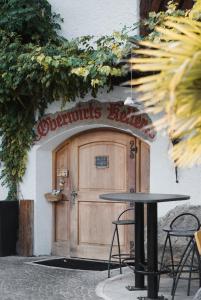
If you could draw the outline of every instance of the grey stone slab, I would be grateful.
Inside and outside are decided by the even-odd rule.
[[[95,292],[96,285],[101,281],[105,279],[107,275],[107,272],[85,271],[72,270],[46,267],[43,266],[30,264],[30,262],[38,260],[35,258],[7,257],[0,257],[0,299],[3,300],[77,300],[96,300],[100,299]]]
[[[99,283],[96,289],[97,294],[105,300],[138,300],[139,295],[143,297],[147,296],[147,291],[128,291],[126,288],[127,285],[133,285],[134,281],[134,274],[128,270],[124,270],[123,275],[118,275]],[[186,280],[180,280],[175,296],[174,300],[194,300],[194,296],[198,288],[198,281],[192,283],[191,292],[190,296],[187,296],[187,284]],[[170,300],[172,299],[171,295],[172,279],[168,277],[162,277],[160,285],[159,296],[163,295],[166,299]],[[200,298],[195,299],[200,300]]]
[[[194,298],[192,299],[195,300],[201,300],[201,287],[197,292]]]
[[[6,257],[0,257],[0,300],[98,300],[102,299],[109,300],[136,300],[140,295],[145,296],[147,291],[130,292],[124,287],[127,285],[133,285],[134,281],[134,273],[128,268],[123,268],[123,275],[119,275],[119,269],[112,270],[112,278],[107,279],[107,271],[82,271],[65,269],[48,267],[40,265],[33,265],[32,262],[40,259],[38,258]],[[192,282],[191,297],[186,297],[187,288],[187,284],[186,280],[180,280],[176,295],[175,300],[192,300],[198,289],[198,280]],[[170,292],[171,291],[172,279],[168,277],[163,277],[161,280],[160,294],[165,295],[167,299],[171,299]],[[197,294],[196,300],[200,300],[200,294]]]

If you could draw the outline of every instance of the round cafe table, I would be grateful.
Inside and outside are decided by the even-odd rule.
[[[190,196],[184,195],[163,194],[145,193],[113,193],[109,194],[104,194],[100,195],[101,199],[118,202],[126,202],[135,203],[135,287],[133,288],[140,290],[145,289],[144,280],[144,276],[147,275],[147,297],[138,297],[138,299],[150,299],[154,300],[161,299],[165,298],[162,296],[158,297],[158,277],[159,273],[158,266],[158,245],[157,222],[157,204],[158,202],[162,203],[165,202],[186,200],[190,199]],[[147,204],[147,265],[145,269],[144,264],[144,209],[144,204]]]

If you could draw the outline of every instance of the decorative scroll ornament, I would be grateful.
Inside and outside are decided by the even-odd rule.
[[[135,154],[137,153],[137,147],[135,146],[135,142],[134,141],[130,141],[130,158],[133,159],[135,158]]]

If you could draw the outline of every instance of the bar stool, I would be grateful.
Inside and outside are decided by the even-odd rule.
[[[194,233],[194,238],[192,238],[190,242],[190,247],[189,245],[188,250],[185,255],[182,263],[178,266],[176,274],[175,281],[173,288],[172,295],[172,300],[174,300],[174,298],[176,290],[179,280],[187,261],[189,257],[191,252],[193,253],[192,258],[192,264],[191,268],[193,268],[193,262],[194,254],[196,254],[197,258],[197,262],[198,266],[197,269],[199,276],[198,278],[193,278],[195,279],[199,279],[199,287],[201,287],[201,269],[200,248],[200,242],[201,232],[200,230]]]
[[[189,273],[188,282],[187,294],[189,297],[190,291],[190,286],[192,277],[192,273],[198,270],[194,268],[194,257],[196,249],[195,248],[194,237],[194,233],[200,229],[200,222],[198,218],[194,214],[188,213],[182,213],[173,219],[170,224],[169,228],[164,228],[163,231],[166,232],[166,237],[162,253],[160,265],[160,270],[162,270],[163,266],[164,257],[168,243],[169,245],[170,254],[171,262],[170,266],[173,277],[173,282],[171,294],[174,298],[178,282],[181,277],[182,280],[181,274],[182,272]],[[173,250],[171,239],[172,237],[176,237],[180,238],[181,237],[188,238],[188,242],[183,252],[179,261],[178,265],[174,264]],[[184,219],[188,220],[187,224],[185,228],[180,225]],[[192,253],[191,261],[190,265],[186,265],[187,259]],[[188,268],[184,272],[184,267]],[[160,280],[160,275],[159,277],[158,287]]]
[[[110,278],[111,264],[112,258],[117,259],[119,260],[119,264],[120,274],[122,274],[122,257],[124,257],[126,261],[128,259],[133,259],[135,258],[130,255],[132,254],[126,254],[121,253],[120,245],[119,234],[118,226],[127,225],[134,225],[135,223],[134,219],[121,219],[124,214],[130,211],[133,211],[134,213],[134,206],[133,208],[129,208],[125,210],[118,216],[117,220],[111,222],[115,225],[115,226],[112,238],[109,255],[108,264],[108,278]],[[117,241],[118,253],[116,254],[112,254],[115,237],[115,236],[117,237]]]

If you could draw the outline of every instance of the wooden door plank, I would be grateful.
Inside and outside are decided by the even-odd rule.
[[[140,179],[140,192],[144,192],[146,193],[150,192],[150,146],[146,143],[142,141],[140,141],[140,156],[139,161],[140,161],[139,165],[140,165],[139,175]],[[146,225],[147,221],[147,205],[144,205],[144,222]]]
[[[56,148],[53,154],[53,188],[57,190],[62,189],[63,197],[64,201],[59,202],[53,204],[54,224],[53,244],[52,251],[53,255],[69,255],[69,248],[70,232],[69,226],[70,222],[69,219],[70,215],[69,210],[69,203],[71,188],[70,184],[69,163],[69,143],[68,141]]]
[[[146,193],[150,191],[150,148],[148,144],[142,141],[141,140],[140,147],[140,192],[144,192]]]
[[[33,254],[33,249],[34,229],[34,201],[32,200],[21,200],[19,203],[19,247],[18,251],[19,255],[24,256],[32,256]]]

